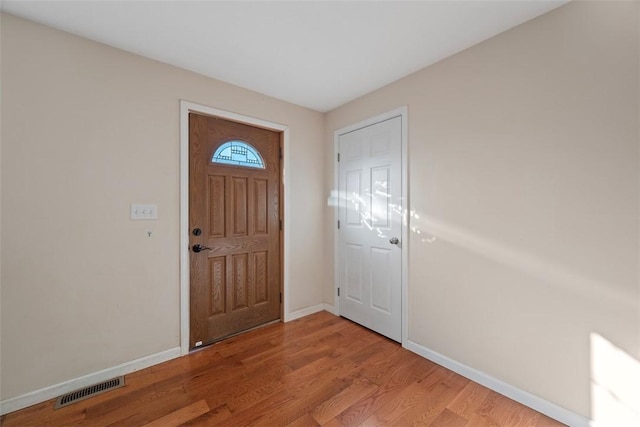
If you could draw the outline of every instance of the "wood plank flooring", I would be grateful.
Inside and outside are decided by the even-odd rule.
[[[278,323],[231,338],[191,354],[126,376],[126,386],[54,411],[52,400],[7,415],[0,419],[2,426],[249,426],[462,426],[561,426],[557,422],[404,349],[400,345],[342,318],[322,312],[285,324]]]

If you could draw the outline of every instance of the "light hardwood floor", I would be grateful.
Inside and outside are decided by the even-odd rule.
[[[342,318],[322,312],[285,324],[278,323],[231,338],[191,354],[126,376],[126,386],[54,411],[52,400],[1,417],[2,426],[104,426],[113,425],[136,426],[176,426],[180,425],[211,426],[400,426],[419,425],[444,426],[561,426],[557,422],[404,349],[400,345]]]

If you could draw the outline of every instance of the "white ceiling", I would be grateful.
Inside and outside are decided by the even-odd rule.
[[[164,1],[62,1],[58,0],[38,1],[3,0],[1,5],[3,11],[135,53],[316,110],[325,112],[564,4],[567,0],[386,1],[201,1],[182,0]]]

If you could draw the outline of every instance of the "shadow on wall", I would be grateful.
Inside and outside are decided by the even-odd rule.
[[[574,291],[578,291],[582,295],[587,295],[596,300],[604,299],[624,307],[635,308],[635,301],[633,296],[624,294],[600,282],[556,264],[552,261],[501,243],[431,217],[425,217],[420,213],[412,210],[409,214],[411,227],[410,231],[418,237],[411,242],[433,243],[439,240],[451,243],[504,265],[521,271],[529,275]]]
[[[617,347],[597,333],[592,333],[590,337],[591,349],[591,415],[593,427],[606,427],[610,426],[627,427],[640,426],[640,362]]]
[[[404,211],[400,205],[392,203],[371,203],[378,198],[390,200],[390,196],[387,192],[387,182],[375,182],[374,191],[363,196],[333,190],[326,203],[330,207],[344,206],[351,211],[360,218],[360,224],[377,233],[378,237],[387,237],[387,228],[376,227],[376,217],[386,217],[387,206],[393,210],[392,221],[402,221],[405,226],[410,225],[410,231],[416,236],[411,242],[433,243],[439,240],[448,242],[510,267],[515,268],[532,276],[571,290],[577,290],[583,295],[589,295],[596,300],[604,298],[613,303],[626,307],[635,308],[634,296],[624,294],[602,283],[556,264],[552,261],[501,243],[474,233],[461,227],[455,226],[431,217],[427,217],[416,210]],[[385,212],[381,212],[383,205]]]

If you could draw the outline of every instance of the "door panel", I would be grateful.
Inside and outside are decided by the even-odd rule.
[[[267,262],[268,254],[265,250],[264,252],[254,252],[254,268],[255,290],[255,294],[254,305],[268,302],[268,271]]]
[[[192,348],[200,341],[205,344],[280,318],[280,189],[280,133],[217,118],[190,114],[190,247],[191,282],[190,289],[191,335],[190,344]],[[211,160],[217,150],[230,141],[243,141],[254,147],[262,158],[264,168],[218,163]],[[247,151],[235,146],[224,159],[230,161],[247,158]],[[194,251],[194,244],[207,248],[199,252]],[[202,230],[200,234],[192,232],[197,228]]]
[[[210,219],[209,234],[210,237],[223,237],[225,232],[225,176],[213,176],[209,176],[209,221]]]
[[[211,290],[211,306],[210,315],[215,315],[224,313],[226,304],[225,302],[226,296],[226,259],[222,257],[209,258],[209,266]]]
[[[339,314],[397,341],[401,341],[402,296],[401,291],[401,246],[389,242],[392,237],[400,238],[402,234],[401,163],[402,117],[395,117],[339,136],[339,188],[340,192],[339,215],[341,226],[339,233],[339,263],[338,268],[340,293],[339,300]]]
[[[345,267],[346,273],[346,296],[351,300],[358,303],[363,303],[362,288],[362,246],[353,244],[346,244],[346,251]]]
[[[248,212],[247,199],[247,186],[248,188],[247,178],[233,177],[233,188],[232,193],[233,203],[232,207],[233,207],[231,219],[233,226],[233,230],[232,234],[234,237],[239,236],[247,236],[247,216]]]
[[[371,177],[370,188],[372,188],[371,201],[371,222],[372,226],[388,229],[391,225],[390,204],[390,196],[388,192],[387,184],[390,182],[390,178],[389,174],[390,170],[390,166],[383,166],[371,170]]]
[[[347,211],[346,215],[347,219],[347,224],[352,227],[358,227],[362,225],[362,218],[360,210],[361,206],[358,200],[362,200],[363,196],[362,191],[361,180],[362,170],[352,170],[346,172],[346,193],[351,195],[351,199],[352,205],[347,207]]]
[[[254,220],[254,235],[268,234],[268,206],[267,202],[268,182],[267,180],[257,179],[254,182],[254,200],[255,212],[253,216]]]
[[[392,288],[391,283],[392,279],[389,274],[391,270],[391,251],[387,249],[375,247],[371,249],[371,276],[372,298],[372,307],[376,308],[390,315],[392,308],[391,306],[392,296]]]
[[[248,279],[247,274],[248,262],[247,263],[248,254],[247,253],[232,255],[233,263],[233,277],[232,281],[233,287],[233,311],[247,307],[248,307],[248,292],[247,285]]]

